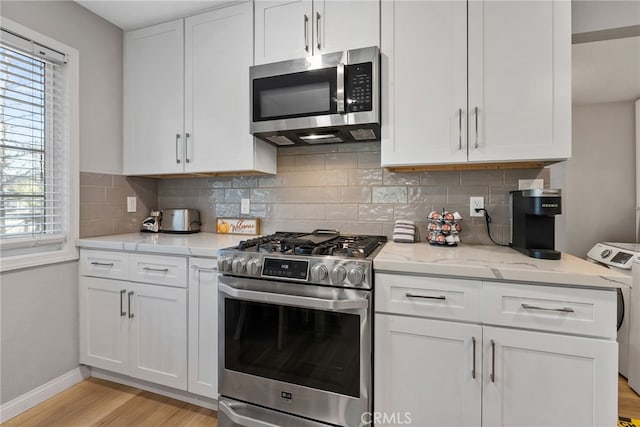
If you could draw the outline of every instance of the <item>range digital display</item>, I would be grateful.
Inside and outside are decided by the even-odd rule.
[[[298,280],[306,280],[308,272],[309,261],[272,258],[265,258],[263,267],[262,276],[286,278]]]
[[[624,264],[629,261],[630,258],[631,260],[632,254],[624,252],[619,252],[612,258],[611,262],[615,263]]]

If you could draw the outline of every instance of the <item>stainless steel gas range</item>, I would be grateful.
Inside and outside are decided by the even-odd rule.
[[[311,233],[278,233],[241,242],[238,246],[220,251],[218,261],[219,275],[219,427],[264,426],[319,427],[328,425],[350,427],[368,426],[372,409],[372,293],[373,283],[372,260],[387,239],[380,236],[346,236],[332,230],[316,230]]]

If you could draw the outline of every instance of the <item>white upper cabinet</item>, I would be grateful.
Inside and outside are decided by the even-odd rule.
[[[179,20],[135,31],[125,33],[124,50],[124,160],[125,174],[146,174],[179,173],[183,171],[182,159],[184,146],[182,141],[184,93],[183,88],[183,48],[183,21]]]
[[[254,139],[249,132],[249,68],[253,63],[253,5],[249,1],[176,21],[126,33],[125,38],[125,175],[150,175],[231,172],[257,172],[276,173],[276,147]]]
[[[446,164],[560,160],[570,157],[571,144],[570,51],[571,36],[570,3],[560,0],[520,1],[516,2],[494,1],[439,1],[429,2],[391,0],[382,2],[381,29],[382,76],[382,166],[408,166]],[[406,49],[419,43],[420,48]]]
[[[542,160],[568,158],[571,154],[571,50],[570,23],[571,17],[570,2],[558,1],[469,1],[469,161],[484,162],[496,160]]]
[[[467,160],[467,105],[466,3],[459,1],[382,1],[381,59],[382,63],[382,162],[386,165],[407,165],[423,163],[461,163]]]
[[[325,0],[299,0],[263,1],[257,0],[255,4],[255,64],[275,62],[318,54],[379,45],[380,2],[375,0],[353,1]]]

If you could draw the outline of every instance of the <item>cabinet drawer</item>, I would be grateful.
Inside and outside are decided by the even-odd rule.
[[[615,339],[616,335],[617,301],[615,290],[603,290],[560,287],[484,282],[483,287],[482,314],[483,323],[594,336]]]
[[[129,254],[125,252],[114,252],[82,249],[80,256],[80,274],[84,276],[91,276],[122,280],[127,280],[128,276],[128,264]]]
[[[187,287],[187,259],[179,257],[169,256],[149,255],[131,254],[130,258],[129,273],[129,280],[139,282],[180,287]]]
[[[400,314],[408,314],[423,317],[471,321],[480,321],[480,294],[482,285],[480,281],[418,276],[386,274],[375,275],[375,300],[376,312],[382,312]]]

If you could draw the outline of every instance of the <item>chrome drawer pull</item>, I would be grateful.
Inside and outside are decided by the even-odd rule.
[[[408,298],[416,298],[429,299],[442,300],[446,300],[446,296],[433,296],[417,295],[409,293],[407,293],[404,295]]]
[[[476,379],[476,341],[475,337],[472,337],[472,344],[473,358],[472,377],[474,379]]]
[[[199,272],[215,272],[217,271],[217,267],[208,268],[204,267],[201,267],[197,265],[192,265],[194,266],[190,267]]]
[[[108,266],[110,267],[114,266],[114,263],[107,263],[95,262],[91,262],[91,265],[102,266]]]
[[[495,342],[496,341],[492,340],[490,341],[492,353],[491,372],[490,375],[490,380],[495,383]]]
[[[134,293],[135,292],[131,291],[129,292],[128,293],[128,313],[129,311],[128,318],[130,319],[134,317],[134,313],[132,312],[131,305],[131,300]]]
[[[169,270],[169,268],[165,268],[161,269],[148,267],[143,267],[143,270],[148,271],[164,272],[168,272]]]
[[[122,289],[120,292],[120,315],[121,317],[126,315],[127,313],[124,311],[123,306],[123,300],[124,296],[126,293],[126,289]]]
[[[536,310],[551,311],[556,312],[573,313],[575,309],[569,308],[571,307],[557,308],[547,308],[529,305],[524,303],[520,306],[525,309]]]

